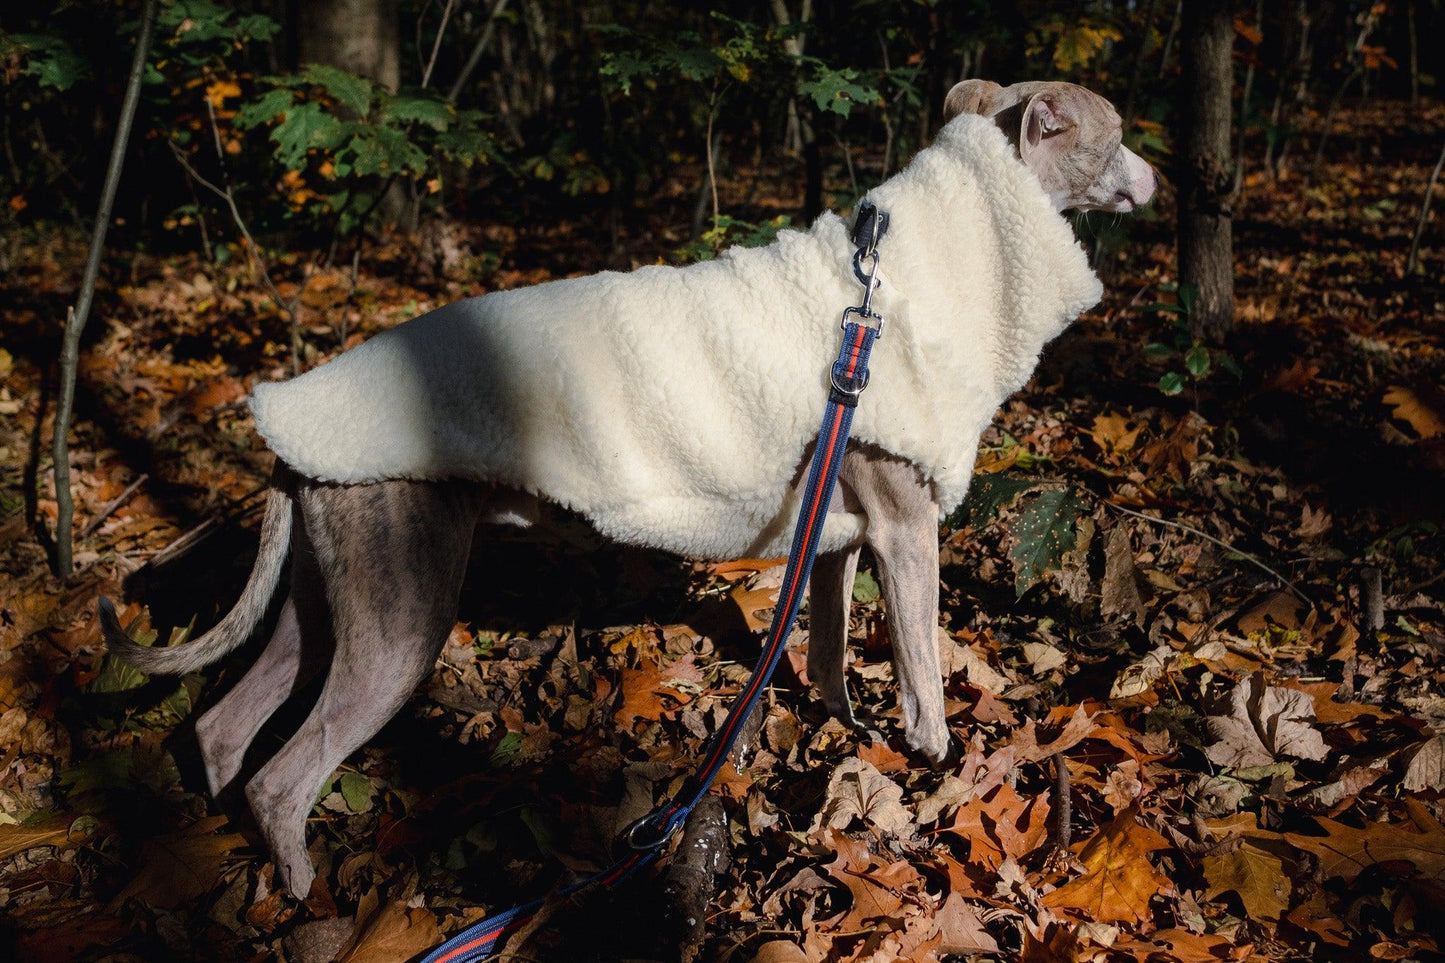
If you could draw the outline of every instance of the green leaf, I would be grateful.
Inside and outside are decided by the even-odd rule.
[[[515,762],[520,755],[522,744],[522,735],[517,732],[508,732],[499,742],[493,750],[489,760],[491,768],[496,769],[505,768]]]
[[[982,528],[993,520],[1002,508],[1010,504],[1018,497],[1038,485],[1038,480],[1001,474],[980,474],[973,477],[964,504],[946,519],[946,524],[951,528],[971,527]]]
[[[278,118],[284,119],[284,115],[294,102],[296,96],[293,91],[279,87],[268,91],[255,99],[241,105],[233,118],[234,125],[242,129],[249,129],[276,122]]]
[[[1016,543],[1009,554],[1016,568],[1016,593],[1020,598],[1049,571],[1058,569],[1064,554],[1075,546],[1077,521],[1085,506],[1071,489],[1045,490],[1026,504],[1014,529]]]
[[[880,587],[872,575],[865,571],[858,571],[855,575],[852,596],[854,601],[865,604],[871,603],[877,600],[881,593]]]
[[[1168,345],[1158,342],[1154,342],[1146,345],[1142,350],[1144,355],[1151,357],[1168,357],[1174,355],[1176,352],[1174,348]]]
[[[38,34],[15,34],[7,37],[0,37],[0,53],[9,54],[13,51],[29,58],[22,71],[24,75],[36,77],[39,86],[52,88],[59,91],[66,91],[85,75],[88,64],[64,39]]]
[[[832,112],[847,117],[855,103],[873,105],[879,102],[879,94],[876,88],[859,81],[859,72],[850,68],[835,70],[819,63],[812,79],[799,85],[798,90],[799,94],[812,97],[818,109]]]
[[[1182,307],[1185,314],[1192,313],[1194,305],[1197,299],[1197,288],[1191,284],[1180,284],[1177,291],[1179,302]]]
[[[329,150],[340,146],[346,136],[346,126],[338,119],[324,110],[322,106],[313,101],[294,105],[286,110],[283,121],[272,130],[271,138],[276,145],[275,157],[287,168],[297,170],[304,164],[308,150]]]
[[[92,693],[113,693],[126,691],[144,686],[149,678],[146,674],[113,654],[108,653],[104,658],[100,672],[88,683],[87,690]]]
[[[417,122],[425,125],[438,132],[447,130],[453,119],[453,110],[443,101],[433,96],[407,95],[386,96],[381,104],[385,115],[402,123]]]
[[[1185,382],[1183,376],[1176,372],[1168,372],[1159,379],[1158,386],[1159,390],[1165,394],[1172,396],[1180,394],[1183,390]]]
[[[301,78],[326,90],[328,94],[359,117],[366,117],[376,92],[376,86],[372,81],[332,66],[320,64],[307,64],[300,72]]]
[[[338,779],[338,789],[350,811],[354,813],[365,813],[371,810],[374,788],[370,779],[362,773],[352,771],[344,773]]]
[[[1195,345],[1184,355],[1184,364],[1187,371],[1196,378],[1203,378],[1208,374],[1211,368],[1211,361],[1209,349],[1201,345]]]

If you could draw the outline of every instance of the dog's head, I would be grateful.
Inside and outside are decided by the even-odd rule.
[[[987,80],[969,79],[954,86],[945,99],[946,121],[967,112],[993,119],[1014,144],[1023,163],[1035,173],[1058,210],[1076,209],[1127,212],[1150,201],[1158,183],[1153,167],[1121,144],[1123,123],[1108,100],[1078,85],[1062,82],[1024,82],[1005,87]]]

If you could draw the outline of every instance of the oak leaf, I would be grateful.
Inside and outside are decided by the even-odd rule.
[[[207,892],[219,882],[224,865],[232,859],[235,851],[248,845],[245,837],[235,832],[217,833],[228,821],[226,816],[219,815],[202,818],[182,829],[150,840],[142,849],[142,869],[112,901],[109,908],[113,910],[132,897],[138,897],[152,907],[171,908],[195,898]]]
[[[1042,900],[1046,907],[1079,911],[1087,919],[1103,922],[1132,922],[1148,920],[1150,916],[1149,901],[1171,885],[1168,879],[1157,872],[1147,859],[1147,853],[1167,847],[1168,843],[1161,835],[1137,823],[1137,809],[1130,809],[1102,827],[1083,846],[1079,853],[1080,860],[1086,868],[1085,874],[1045,895]]]
[[[1412,792],[1445,790],[1445,734],[1440,734],[1421,745],[1411,756],[1401,784],[1406,791]]]
[[[1358,828],[1323,817],[1315,817],[1317,822],[1326,832],[1326,836],[1313,836],[1294,833],[1284,834],[1290,845],[1313,852],[1320,859],[1320,872],[1326,879],[1337,877],[1349,881],[1371,866],[1386,863],[1403,862],[1413,864],[1421,875],[1435,879],[1445,876],[1445,829],[1432,820],[1421,818],[1423,832],[1414,832],[1401,825],[1377,823]]]
[[[1390,386],[1383,398],[1384,403],[1392,407],[1392,417],[1407,422],[1421,439],[1429,439],[1445,433],[1445,407],[1433,391],[1425,397],[1408,387]]]
[[[674,662],[660,664],[645,659],[638,668],[624,669],[622,675],[622,702],[615,714],[616,722],[627,728],[633,728],[640,721],[658,721],[669,711],[689,703],[693,697],[678,683],[698,685],[703,681],[703,674],[694,664],[694,656],[689,654]]]

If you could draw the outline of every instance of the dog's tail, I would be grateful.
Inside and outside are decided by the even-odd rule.
[[[114,604],[103,595],[99,600],[99,614],[108,650],[148,674],[179,675],[197,670],[216,661],[246,641],[263,618],[280,581],[289,552],[293,514],[288,472],[278,463],[267,498],[257,560],[240,599],[213,629],[195,641],[175,647],[148,647],[136,643],[120,624]]]

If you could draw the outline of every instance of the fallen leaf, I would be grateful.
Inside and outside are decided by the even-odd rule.
[[[70,830],[74,820],[71,816],[57,815],[18,825],[0,826],[0,861],[32,848],[43,846],[61,846],[71,842]],[[78,843],[85,837],[82,833],[73,841]]]
[[[1145,607],[1138,583],[1138,572],[1136,567],[1128,529],[1120,523],[1110,531],[1106,541],[1105,554],[1105,570],[1101,586],[1100,612],[1104,618],[1122,617],[1132,619],[1137,625],[1144,625]]]
[[[1239,682],[1230,694],[1228,714],[1207,717],[1205,723],[1208,734],[1214,741],[1206,750],[1207,757],[1217,765],[1239,768],[1268,765],[1282,756],[1312,760],[1321,760],[1327,755],[1322,735],[1310,725],[1314,718],[1313,702],[1306,693],[1286,688],[1267,686],[1263,672],[1256,672]]]
[[[1136,442],[1142,426],[1129,427],[1129,419],[1121,414],[1097,415],[1089,434],[1101,451],[1108,455],[1119,456],[1131,450]]]
[[[1045,895],[1042,904],[1051,908],[1080,911],[1086,919],[1105,922],[1136,922],[1151,919],[1149,900],[1171,885],[1168,879],[1157,872],[1146,857],[1148,853],[1169,846],[1163,836],[1137,823],[1137,809],[1130,809],[1102,827],[1084,845],[1078,855],[1086,870],[1085,874]]]
[[[1411,756],[1402,781],[1403,788],[1408,792],[1437,791],[1445,790],[1445,734],[1439,734],[1417,748]]]
[[[986,795],[975,795],[966,803],[956,809],[948,825],[940,829],[969,842],[968,862],[991,872],[997,870],[1006,860],[1022,858],[1043,843],[1048,833],[1047,819],[1050,808],[1047,795],[1041,794],[1025,801],[1013,788],[1005,783]]]
[[[358,904],[356,928],[347,944],[337,956],[337,963],[392,963],[413,958],[442,942],[443,936],[432,912],[422,908],[408,908],[403,902],[391,901],[381,904],[378,890],[374,889],[363,895]]]
[[[914,830],[913,817],[902,804],[903,788],[861,758],[853,757],[838,764],[830,777],[823,806],[813,820],[810,833],[825,827],[844,829],[856,818],[896,835],[909,836]]]
[[[1384,403],[1391,406],[1393,417],[1409,424],[1421,439],[1429,439],[1445,433],[1445,407],[1437,392],[1430,392],[1424,397],[1411,388],[1399,386],[1390,386],[1383,398]]]
[[[1204,897],[1212,899],[1228,891],[1237,892],[1250,918],[1275,924],[1289,904],[1292,886],[1281,858],[1244,839],[1237,845],[1218,854],[1205,856],[1201,862],[1208,885]]]
[[[1314,817],[1327,834],[1321,837],[1287,832],[1284,837],[1291,845],[1310,851],[1319,857],[1321,874],[1326,878],[1341,878],[1349,882],[1367,868],[1383,863],[1402,862],[1413,864],[1417,871],[1426,877],[1436,879],[1445,874],[1445,832],[1437,823],[1425,832],[1414,832],[1398,824],[1372,823],[1363,828],[1358,828],[1323,817]]]
[[[202,818],[184,828],[148,841],[142,849],[142,869],[113,900],[108,908],[113,911],[134,896],[153,907],[172,908],[206,893],[220,881],[222,868],[232,858],[235,851],[248,845],[245,837],[238,833],[217,833],[228,821],[226,816],[219,815]]]
[[[694,665],[694,655],[688,654],[672,663],[658,663],[645,659],[639,667],[622,670],[622,702],[614,716],[617,723],[629,729],[633,728],[639,722],[660,720],[666,713],[689,703],[693,696],[679,687],[678,683],[700,684],[703,680],[702,672]]]

